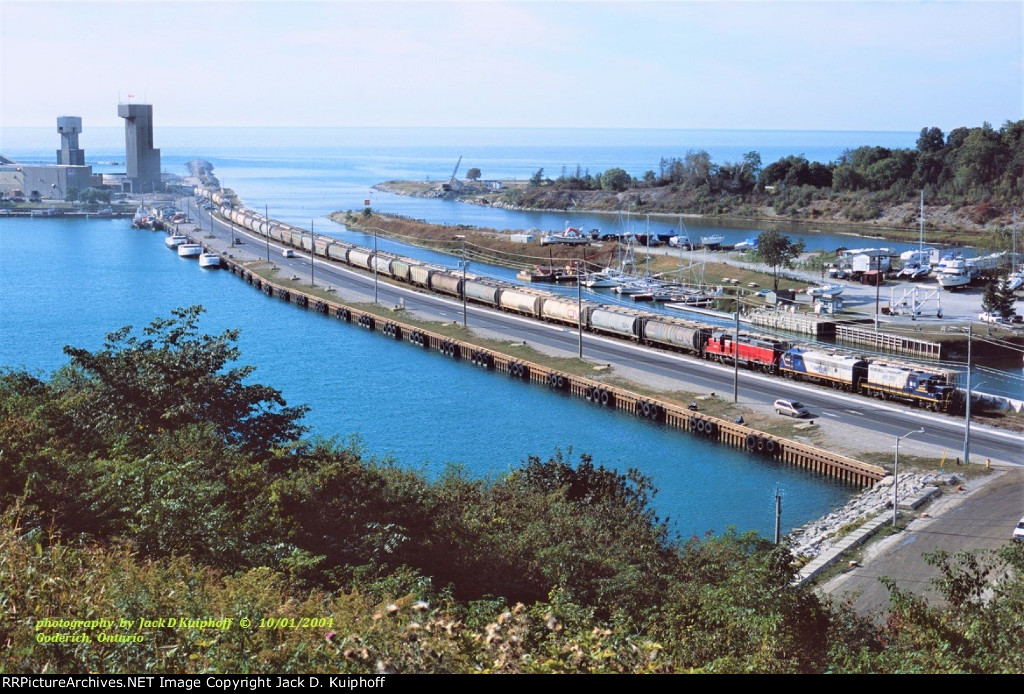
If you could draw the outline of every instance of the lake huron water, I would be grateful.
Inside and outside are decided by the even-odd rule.
[[[393,456],[400,464],[436,475],[448,463],[461,464],[480,476],[500,474],[532,455],[547,456],[558,449],[591,454],[596,462],[622,470],[632,466],[651,476],[660,491],[654,505],[681,536],[735,528],[772,534],[775,492],[782,492],[784,531],[830,512],[857,491],[850,487],[609,411],[592,409],[584,402],[454,362],[265,297],[226,272],[206,271],[166,250],[160,234],[131,230],[128,220],[5,219],[0,222],[0,365],[45,374],[65,363],[62,345],[100,348],[105,333],[127,324],[140,327],[180,306],[202,304],[207,310],[200,327],[209,334],[240,327],[243,362],[256,366],[255,379],[281,389],[288,401],[312,407],[306,423],[321,436],[360,436],[368,455]],[[157,128],[154,144],[162,149],[164,170],[183,174],[189,158],[211,160],[223,184],[236,190],[249,206],[303,227],[314,219],[318,233],[349,233],[324,217],[337,209],[359,209],[368,196],[376,209],[434,221],[506,228],[560,228],[565,215],[536,216],[371,192],[371,185],[387,179],[447,179],[460,154],[464,168],[479,167],[486,178],[529,177],[538,167],[557,177],[562,165],[598,171],[618,165],[637,175],[657,167],[660,157],[683,157],[688,149],[707,149],[716,161],[737,160],[748,150],[760,151],[766,163],[791,153],[826,162],[863,143],[913,147],[915,133],[775,133],[688,131],[297,130]],[[18,162],[52,162],[57,137],[51,128],[0,130],[0,152]],[[123,161],[123,132],[118,128],[88,128],[81,138],[88,163]],[[123,171],[123,165],[96,164],[96,170]]]

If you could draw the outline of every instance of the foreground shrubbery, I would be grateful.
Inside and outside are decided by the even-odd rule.
[[[357,447],[300,439],[302,408],[289,408],[274,389],[248,383],[249,370],[229,367],[237,355],[231,331],[215,338],[197,334],[198,307],[153,323],[138,336],[119,330],[96,354],[70,348],[71,364],[46,382],[19,371],[0,374],[0,500],[5,510],[0,529],[0,671],[296,672],[626,672],[1019,671],[1024,665],[1020,628],[1024,590],[1017,578],[1001,583],[993,600],[981,601],[988,565],[947,562],[945,592],[954,609],[940,612],[898,592],[889,624],[877,629],[793,583],[789,552],[752,535],[725,534],[678,544],[650,509],[651,483],[635,470],[621,475],[580,458],[531,459],[499,480],[472,479],[456,468],[436,481],[362,456]],[[104,633],[143,635],[142,642],[38,643],[37,634],[69,633],[68,628],[35,629],[42,619],[114,619]],[[137,627],[141,618],[234,619],[229,630],[191,625]],[[261,618],[318,618],[307,628],[259,629]],[[1011,547],[997,566],[1024,566],[1019,547]]]

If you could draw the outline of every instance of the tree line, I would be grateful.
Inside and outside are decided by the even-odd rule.
[[[998,131],[987,122],[978,128],[959,127],[947,133],[936,127],[922,127],[914,149],[865,146],[847,150],[833,162],[810,161],[802,154],[790,155],[765,166],[758,151],[747,152],[738,162],[715,163],[706,150],[690,150],[682,157],[661,158],[656,168],[636,177],[617,167],[593,174],[577,166],[573,173],[563,168],[561,175],[551,180],[540,168],[530,180],[530,185],[566,190],[618,192],[666,187],[721,197],[785,197],[785,192],[799,191],[813,199],[836,193],[871,193],[876,199],[897,202],[910,200],[922,189],[930,201],[939,204],[1020,203],[1024,189],[1024,121],[1007,121]]]
[[[254,381],[252,367],[238,367],[237,331],[208,335],[199,332],[200,307],[189,307],[136,331],[128,326],[112,333],[95,352],[67,346],[68,364],[45,379],[21,370],[0,371],[0,560],[6,579],[0,583],[0,669],[10,672],[561,672],[1018,672],[1023,669],[1024,544],[973,560],[938,557],[946,606],[938,608],[894,589],[889,620],[879,627],[793,581],[798,567],[786,547],[728,529],[696,538],[677,538],[650,507],[657,490],[640,471],[613,471],[571,452],[529,458],[503,476],[481,480],[454,466],[436,479],[364,455],[357,443],[307,437],[302,420],[307,408],[287,404],[276,389]],[[146,629],[143,644],[40,644],[35,621],[86,616],[135,619],[171,616],[318,618],[319,629],[253,630],[214,634],[195,629]],[[989,575],[1014,568],[991,595]]]

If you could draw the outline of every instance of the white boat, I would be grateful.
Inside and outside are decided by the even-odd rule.
[[[668,246],[690,249],[692,245],[687,235],[677,235],[669,239]]]
[[[921,263],[908,263],[902,268],[897,275],[899,279],[918,280],[926,278],[931,272],[931,266]]]
[[[812,297],[831,296],[839,296],[843,291],[845,286],[837,284],[831,284],[829,285],[822,285],[808,288],[805,292]]]
[[[757,248],[757,237],[751,237],[736,244],[733,248],[737,251],[742,251],[753,250]]]
[[[219,268],[221,264],[221,258],[217,253],[205,252],[199,255],[199,266],[203,268]]]
[[[700,236],[702,246],[709,247],[714,247],[722,245],[725,239],[724,235],[711,235],[707,236]]]
[[[615,287],[614,291],[619,294],[626,295],[648,294],[657,291],[663,290],[665,286],[664,283],[659,282],[646,278],[639,278],[626,281]]]
[[[948,257],[941,260],[936,270],[936,280],[940,287],[947,290],[953,290],[968,285],[971,280],[971,274],[966,262],[963,258],[958,256],[952,258]]]
[[[177,246],[177,252],[180,257],[198,257],[203,253],[203,249],[202,245],[193,243],[182,243]]]
[[[590,243],[591,238],[583,233],[583,229],[571,227],[566,222],[566,227],[563,232],[546,234],[541,237],[541,245],[552,245],[556,244],[569,245],[584,245]]]
[[[1018,269],[1007,277],[1007,285],[1010,292],[1015,291],[1024,286],[1024,265],[1021,265]]]
[[[605,268],[605,269],[588,274],[583,281],[584,286],[591,288],[613,288],[619,286],[623,280],[622,274],[617,270],[613,268]]]
[[[181,245],[188,242],[188,237],[183,234],[173,234],[167,236],[165,239],[165,244],[170,248],[175,249]]]

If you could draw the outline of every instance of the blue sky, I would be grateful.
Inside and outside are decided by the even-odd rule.
[[[53,126],[58,115],[82,115],[85,127],[118,126],[117,100],[154,103],[156,126],[459,126],[876,130],[914,130],[933,125],[945,129],[1024,119],[1024,2],[780,2],[694,2],[669,0],[653,2],[423,2],[408,0],[365,2],[68,2],[0,0],[0,126]]]

